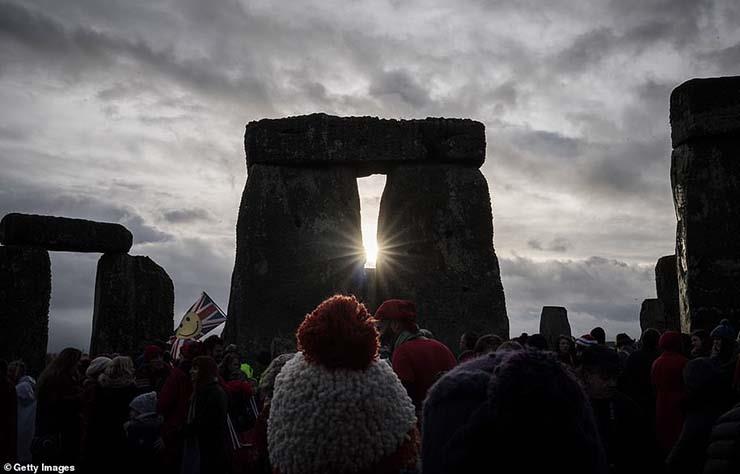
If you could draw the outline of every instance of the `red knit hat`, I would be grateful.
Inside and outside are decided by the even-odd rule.
[[[155,345],[147,345],[144,350],[144,361],[148,362],[154,359],[163,355],[163,350],[159,346]]]
[[[407,300],[395,299],[385,300],[377,310],[374,317],[378,320],[393,320],[415,322],[416,320],[416,308],[414,302]]]

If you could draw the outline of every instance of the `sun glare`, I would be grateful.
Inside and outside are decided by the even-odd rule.
[[[377,259],[378,249],[377,243],[374,235],[367,238],[363,237],[363,243],[365,251],[366,260],[365,265],[366,268],[375,268]]]

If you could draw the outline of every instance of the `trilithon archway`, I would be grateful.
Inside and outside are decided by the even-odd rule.
[[[387,120],[368,117],[337,117],[320,114],[248,123],[245,135],[248,175],[237,223],[237,249],[225,337],[253,353],[268,348],[274,338],[291,338],[304,315],[325,298],[335,293],[355,293],[372,308],[387,298],[404,298],[416,301],[420,324],[452,347],[463,331],[493,332],[508,338],[509,327],[497,258],[494,249],[491,205],[487,182],[479,169],[485,158],[485,135],[482,123],[459,119]],[[388,175],[381,202],[378,229],[379,252],[376,270],[365,271],[359,201],[356,178],[376,173]]]

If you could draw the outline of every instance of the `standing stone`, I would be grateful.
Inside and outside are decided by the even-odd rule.
[[[571,328],[568,320],[566,308],[558,306],[544,306],[541,313],[539,333],[546,338],[550,350],[557,351],[557,342],[560,335],[571,336]]]
[[[656,288],[658,298],[663,305],[665,311],[666,325],[667,330],[681,331],[678,283],[678,276],[676,255],[670,255],[659,258],[655,268]]]
[[[386,184],[381,200],[377,235],[379,252],[376,269],[378,301],[393,298],[411,299],[416,303],[420,326],[430,330],[449,347],[455,348],[463,332],[492,333],[508,339],[509,327],[498,261],[494,250],[491,202],[486,180],[478,168],[450,165],[426,164],[397,166],[388,172]]]
[[[131,256],[127,254],[104,254],[98,262],[95,289],[92,335],[90,349],[91,355],[116,352],[127,354],[138,354],[146,344],[156,340],[166,340],[173,334],[174,302],[174,289],[172,281],[164,269],[146,256]]]
[[[240,349],[250,354],[269,349],[271,341],[278,336],[294,340],[295,331],[305,315],[326,298],[336,293],[357,293],[363,277],[364,255],[361,233],[360,205],[355,173],[351,167],[343,166],[320,167],[297,167],[254,164],[250,166],[238,217],[236,258],[232,279],[227,323],[223,333],[227,341],[239,343]]]
[[[88,220],[49,216],[12,213],[4,216],[0,223],[0,243],[7,245],[15,245],[27,247],[33,247],[56,251],[116,253],[127,253],[132,246],[133,238],[131,233],[122,224],[97,222]]]
[[[673,147],[671,173],[674,203],[678,220],[677,241],[679,300],[682,331],[687,332],[700,328],[710,330],[724,318],[728,318],[735,327],[740,325],[740,208],[740,77],[689,80],[675,89],[671,96],[671,120]]]
[[[640,323],[641,331],[644,331],[649,328],[656,329],[662,333],[667,329],[665,310],[662,302],[656,298],[652,298],[643,300],[640,312]]]
[[[0,246],[0,358],[9,361],[21,359],[25,362],[33,375],[37,376],[44,367],[48,336],[48,324],[51,289],[51,270],[49,254],[44,250],[11,246]]]

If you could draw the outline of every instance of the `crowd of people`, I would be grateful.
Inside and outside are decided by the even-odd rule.
[[[740,474],[740,363],[737,331],[725,320],[710,332],[698,330],[689,335],[647,328],[636,342],[625,334],[617,334],[615,344],[607,343],[605,330],[598,327],[577,339],[564,334],[554,341],[536,333],[507,340],[495,334],[463,334],[458,355],[417,324],[416,306],[409,300],[387,300],[372,314],[353,296],[336,295],[319,304],[297,328],[294,351],[275,351],[247,362],[237,348],[214,336],[184,344],[174,361],[165,342],[146,345],[140,354],[97,354],[92,358],[73,347],[62,350],[35,379],[22,361],[0,362],[0,396],[0,461],[75,466],[77,472],[157,472],[178,474],[265,473],[380,473],[541,472],[707,474]]]

